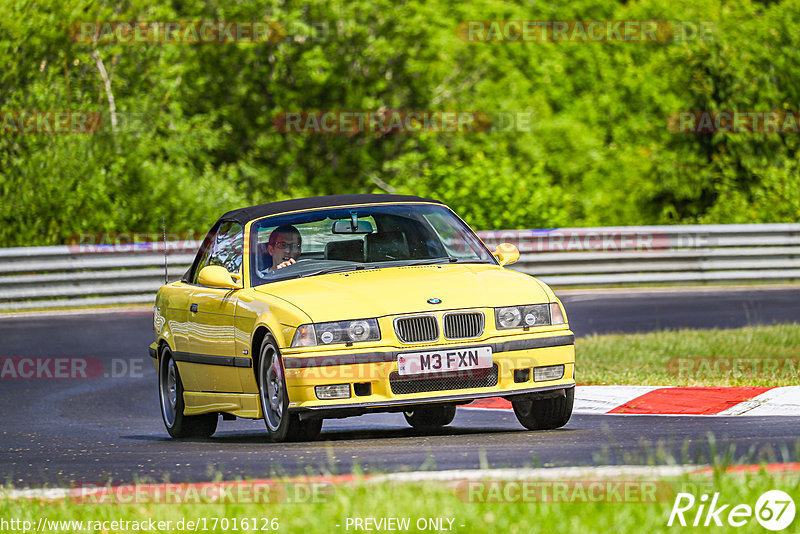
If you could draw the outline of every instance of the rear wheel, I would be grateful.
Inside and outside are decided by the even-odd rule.
[[[565,389],[563,394],[554,397],[542,399],[512,399],[512,405],[518,421],[529,430],[546,430],[560,428],[568,422],[572,414],[574,399],[574,388]]]
[[[404,412],[405,418],[409,425],[417,429],[432,429],[446,426],[452,422],[456,413],[456,405],[428,405],[416,407],[413,410]]]
[[[322,419],[301,421],[297,414],[291,413],[288,408],[289,403],[282,363],[276,344],[271,336],[266,336],[262,344],[259,356],[257,380],[264,419],[270,438],[275,442],[294,441],[306,441],[313,440],[320,433],[322,425]]]
[[[165,345],[162,349],[159,361],[159,390],[162,418],[169,434],[174,438],[183,438],[192,437],[207,438],[215,433],[218,421],[218,414],[214,413],[191,416],[184,415],[183,387],[176,363],[168,346]]]

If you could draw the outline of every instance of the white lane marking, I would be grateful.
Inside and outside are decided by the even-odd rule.
[[[576,386],[573,414],[604,414],[641,396],[654,390],[663,388],[666,386]],[[474,407],[467,405],[458,409],[490,410],[505,410],[504,408]]]
[[[594,478],[639,477],[672,477],[708,468],[706,465],[656,466],[619,465],[621,466],[583,466],[552,468],[521,468],[470,470],[429,471],[400,473],[393,473],[385,475],[377,475],[370,478],[369,482],[399,482],[444,481],[490,479],[499,479],[516,480],[525,479],[558,480],[570,478],[582,478],[589,477]]]
[[[634,287],[603,288],[569,289],[560,290],[556,288],[554,292],[559,298],[563,296],[568,297],[571,302],[597,300],[606,297],[617,297],[634,298],[645,297],[651,294],[692,293],[720,293],[766,291],[800,290],[800,284],[760,284],[751,286],[743,285],[695,286]]]
[[[4,312],[0,313],[0,319],[26,318],[56,316],[95,315],[118,314],[152,314],[153,306],[146,304],[139,306],[111,307],[72,309],[40,310],[32,311]]]
[[[474,469],[439,471],[423,471],[385,474],[386,475],[367,475],[363,478],[341,477],[331,476],[329,482],[336,484],[348,484],[361,482],[370,484],[391,482],[398,483],[427,481],[436,482],[450,482],[462,480],[500,479],[509,480],[555,480],[585,478],[598,479],[631,478],[674,477],[693,472],[702,472],[709,469],[709,465],[654,466],[621,465],[617,466],[585,466],[550,468],[530,468]],[[0,499],[42,499],[53,500],[80,497],[84,497],[88,494],[82,488],[27,488],[19,489],[0,490]],[[303,481],[301,477],[297,479],[282,479],[241,481],[245,486],[248,482],[255,484],[290,482],[294,480]],[[170,484],[170,486],[182,486],[213,485],[213,482],[199,483]],[[115,491],[131,492],[135,485],[114,487]],[[318,480],[325,483],[325,476]],[[230,482],[220,482],[220,484],[230,484]],[[97,489],[102,491],[103,487]]]
[[[661,386],[577,386],[576,391],[573,413],[585,414],[598,413],[606,413],[611,410],[625,404],[654,390],[663,388]]]
[[[760,416],[795,416],[800,415],[800,386],[786,386],[774,388],[746,401],[744,401],[721,412],[717,415],[737,415]]]
[[[13,500],[26,498],[31,499],[45,499],[49,500],[64,499],[71,496],[74,489],[64,488],[37,488],[33,489],[16,489],[4,490],[0,489],[0,498]]]

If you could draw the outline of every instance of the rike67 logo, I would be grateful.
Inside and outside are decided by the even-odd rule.
[[[697,500],[694,495],[687,493],[678,493],[674,502],[667,525],[679,524],[683,526],[723,526],[725,522],[732,527],[740,527],[749,523],[754,516],[758,523],[767,530],[776,531],[785,529],[793,522],[796,510],[794,501],[788,494],[780,490],[770,490],[761,495],[757,500],[754,508],[747,504],[723,504],[719,502],[719,492],[714,493],[709,502],[709,494],[704,494]]]

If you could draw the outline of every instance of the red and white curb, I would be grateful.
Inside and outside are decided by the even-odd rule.
[[[763,416],[800,416],[800,386],[774,387],[671,387],[649,386],[576,386],[573,414],[673,415],[734,416],[740,415]],[[479,399],[461,409],[510,410],[510,402],[501,398]]]

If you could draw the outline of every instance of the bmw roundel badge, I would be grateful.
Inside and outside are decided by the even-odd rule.
[[[430,304],[439,304],[443,301],[441,299],[437,298],[431,298],[426,301]]]

